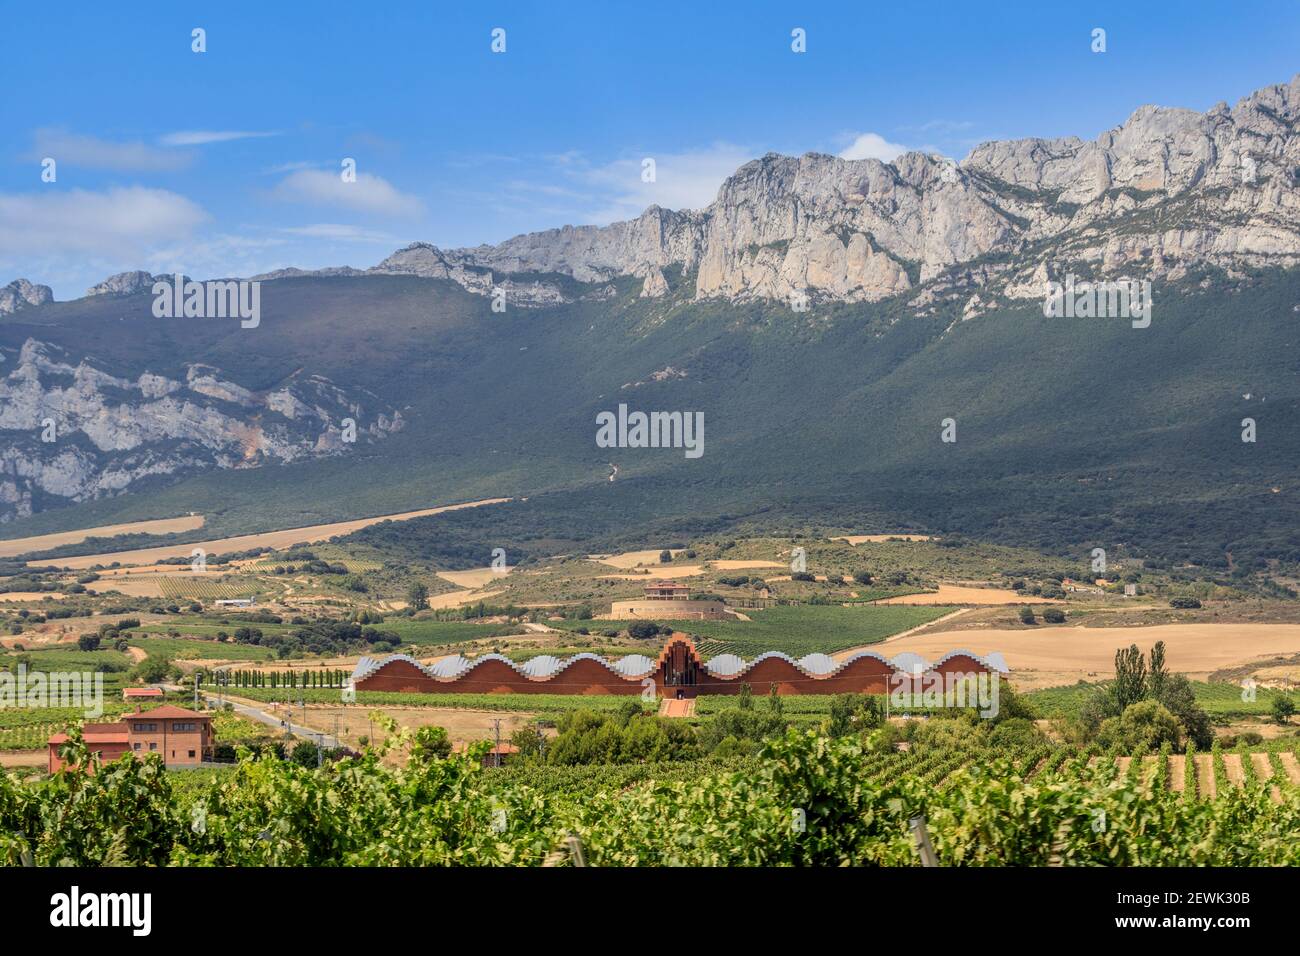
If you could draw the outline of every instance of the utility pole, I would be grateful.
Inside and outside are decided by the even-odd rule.
[[[493,720],[495,731],[494,767],[500,767],[501,763],[500,745],[501,741],[500,732],[500,718]]]

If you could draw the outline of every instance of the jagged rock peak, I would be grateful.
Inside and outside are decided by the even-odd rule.
[[[132,295],[151,291],[152,286],[156,279],[150,272],[136,270],[119,273],[111,276],[87,290],[86,296],[109,295]]]
[[[32,283],[24,278],[19,278],[0,288],[0,314],[12,314],[22,308],[41,305],[54,301],[51,287]]]

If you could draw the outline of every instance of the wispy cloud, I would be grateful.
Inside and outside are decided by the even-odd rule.
[[[908,151],[908,147],[887,141],[885,138],[874,132],[854,133],[852,142],[838,154],[841,158],[849,160],[859,160],[872,158],[885,162],[889,162]]]
[[[122,171],[149,172],[173,171],[188,166],[193,160],[193,153],[162,148],[141,142],[117,142],[55,128],[42,128],[35,131],[31,156],[36,159],[53,158],[60,165]]]
[[[318,169],[323,168],[328,164],[320,161],[290,161],[274,165],[259,171],[261,175],[278,175],[289,172],[306,169]]]
[[[667,152],[648,150],[597,163],[579,151],[571,151],[539,157],[533,164],[542,174],[531,178],[516,177],[502,183],[502,194],[491,198],[494,207],[504,212],[511,207],[526,207],[530,213],[554,216],[594,225],[636,218],[649,206],[656,205],[675,210],[703,208],[713,201],[723,181],[760,152],[749,147],[728,143],[718,143],[705,147]]]
[[[303,226],[281,228],[280,232],[295,236],[353,242],[388,244],[397,244],[400,240],[391,233],[348,224],[326,223],[317,223]]]
[[[417,218],[424,214],[424,204],[417,197],[400,192],[384,178],[367,173],[357,173],[354,182],[344,182],[339,172],[314,169],[302,169],[291,173],[280,182],[274,191],[274,195],[282,200],[326,206],[334,206],[369,214],[405,218]]]
[[[281,134],[276,131],[199,131],[180,131],[166,134],[160,138],[160,142],[168,146],[191,146],[225,142],[244,139],[273,137]]]

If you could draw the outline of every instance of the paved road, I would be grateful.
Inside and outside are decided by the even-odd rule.
[[[225,702],[230,703],[234,711],[241,715],[268,725],[278,730],[287,730],[296,736],[318,743],[329,749],[345,746],[332,735],[308,727],[290,723],[286,725],[281,718],[249,705],[225,698]]]

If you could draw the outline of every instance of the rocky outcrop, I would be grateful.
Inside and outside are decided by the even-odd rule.
[[[132,295],[151,291],[155,278],[151,273],[143,271],[130,271],[116,274],[93,286],[87,290],[86,296],[107,295]]]
[[[197,365],[188,367],[184,382],[146,371],[134,379],[116,376],[83,362],[73,365],[55,348],[28,338],[0,382],[0,522],[32,514],[48,498],[83,501],[118,493],[149,477],[187,473],[212,468],[241,468],[340,453],[350,448],[344,437],[344,419],[354,419],[357,443],[376,442],[405,426],[400,411],[375,406],[374,396],[342,388],[320,376],[298,377],[262,394],[224,379],[219,369]]]
[[[52,290],[47,286],[32,283],[25,279],[20,278],[0,288],[0,315],[12,314],[25,307],[38,306],[53,301]]]

